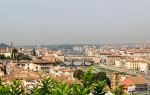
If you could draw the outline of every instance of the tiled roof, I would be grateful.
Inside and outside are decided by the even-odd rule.
[[[4,76],[4,79],[7,80],[21,79],[31,79],[29,80],[35,79],[39,79],[40,77],[40,75],[36,72],[31,71],[27,70],[20,69],[16,69],[9,74]]]
[[[149,81],[144,78],[139,76],[137,77],[130,76],[126,76],[123,80],[123,78],[120,78],[120,84],[122,84],[126,86],[129,86],[139,84],[147,84],[148,82]]]
[[[125,51],[128,51],[126,52],[137,53],[150,53],[150,49],[130,49]]]

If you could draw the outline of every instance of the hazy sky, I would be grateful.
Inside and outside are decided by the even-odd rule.
[[[72,43],[101,43],[120,42],[124,42],[145,41],[150,40],[150,0],[0,0],[0,42],[8,43],[13,42],[18,45],[29,44],[38,44],[36,43],[45,44],[49,44]]]

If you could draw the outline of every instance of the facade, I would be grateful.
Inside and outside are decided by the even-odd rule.
[[[125,52],[127,56],[134,56],[139,57],[146,56],[150,56],[150,49],[128,49],[130,50],[126,50],[126,52]]]
[[[139,70],[139,71],[147,73],[149,70],[149,63],[145,62],[141,60],[127,60],[125,64],[126,68],[128,69],[135,70]]]
[[[75,46],[74,48],[73,46],[73,51],[77,51],[82,52],[83,50],[83,48],[79,46]]]
[[[126,58],[128,59],[119,59],[115,60],[115,67],[119,67],[124,68],[131,70],[136,70],[144,73],[148,73],[150,69],[149,70],[150,64],[149,63],[143,60],[136,59],[130,58]]]
[[[33,61],[35,62],[30,61],[28,62],[19,62],[15,63],[19,69],[20,68],[21,68],[25,70],[39,71],[43,71],[49,73],[50,66],[51,66],[55,63],[52,63],[48,61]]]
[[[11,71],[11,73],[4,76],[3,79],[4,77],[4,81],[6,84],[10,84],[12,80],[19,80],[17,79],[21,80],[21,85],[24,89],[26,93],[27,92],[30,91],[27,89],[32,88],[33,88],[34,85],[39,85],[40,83],[40,81],[39,81],[41,77],[41,74],[38,73],[30,70],[26,70],[19,68],[21,69],[14,69],[12,73]]]
[[[121,59],[125,57],[120,55],[110,55],[110,56],[108,56],[108,63],[109,63],[109,65],[118,65],[116,63],[116,61]],[[119,66],[116,66],[119,67]],[[118,64],[119,65],[119,64]]]
[[[51,66],[50,69],[50,73],[55,76],[61,76],[59,77],[63,76],[67,76],[73,79],[73,76],[74,70],[68,68],[56,66],[56,67]]]
[[[148,95],[148,80],[147,80],[142,77],[138,77],[128,76],[122,76],[124,77],[120,77],[119,81],[120,85],[124,85],[124,92],[129,93],[130,94],[135,92],[141,95]]]

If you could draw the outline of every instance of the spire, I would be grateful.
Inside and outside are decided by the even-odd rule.
[[[37,46],[38,50],[40,47],[39,43]]]
[[[11,49],[15,48],[14,47],[13,43],[11,41]]]

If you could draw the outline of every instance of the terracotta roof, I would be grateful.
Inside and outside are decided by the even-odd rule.
[[[150,49],[130,49],[125,51],[128,51],[126,52],[137,53],[150,53]]]
[[[40,76],[37,72],[26,70],[20,69],[16,69],[9,74],[4,76],[4,80],[11,80],[9,81],[16,79],[29,79],[27,80],[39,79],[40,77]]]
[[[148,82],[149,81],[142,77],[137,76],[139,77],[127,76],[123,79],[124,78],[120,78],[120,84],[122,84],[126,86],[129,86],[139,84],[147,84]]]
[[[126,59],[127,62],[137,62],[148,63],[146,61],[138,59],[139,60],[130,59]]]

